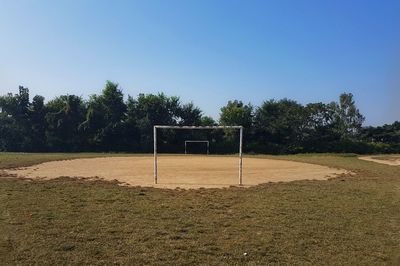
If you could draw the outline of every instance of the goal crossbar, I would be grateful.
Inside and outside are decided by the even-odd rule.
[[[239,181],[239,185],[242,185],[242,171],[243,163],[242,156],[243,134],[243,126],[180,126],[158,125],[154,125],[153,130],[154,153],[154,183],[157,184],[158,180],[158,171],[157,167],[158,163],[157,164],[158,159],[157,154],[157,129],[177,129],[190,130],[211,129],[238,129],[239,131]]]
[[[177,126],[159,125],[155,125],[154,128],[172,129],[243,129],[243,126]]]

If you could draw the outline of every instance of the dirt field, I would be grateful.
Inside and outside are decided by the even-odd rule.
[[[208,188],[227,187],[238,184],[238,158],[232,157],[200,156],[161,156],[158,160],[158,185],[153,185],[153,156],[141,156],[139,157],[113,157],[69,160],[49,162],[15,170],[8,170],[8,174],[13,174],[19,177],[47,179],[51,179],[63,176],[87,178],[89,179],[98,178],[106,180],[116,180],[126,185],[135,186],[150,186],[164,188],[198,188],[203,187]],[[281,160],[254,158],[243,158],[243,183],[245,187],[270,182],[283,182],[307,179],[314,180],[325,180],[347,172],[346,170],[336,169],[318,165]]]
[[[391,156],[387,155],[389,156],[365,156],[359,157],[360,159],[373,162],[389,165],[396,166],[400,166],[400,155],[396,156]]]

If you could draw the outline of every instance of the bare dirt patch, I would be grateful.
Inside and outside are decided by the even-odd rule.
[[[234,186],[238,184],[238,159],[234,157],[200,156],[160,156],[158,162],[158,185],[153,185],[153,156],[141,156],[139,157],[116,157],[81,159],[48,162],[29,167],[12,170],[7,170],[7,174],[25,178],[52,179],[65,176],[92,179],[98,178],[112,181],[116,180],[123,184],[133,186],[149,186],[163,188],[201,188],[216,188]],[[348,173],[346,170],[330,168],[325,166],[281,160],[257,158],[243,158],[243,180],[244,186],[251,186],[269,182],[285,182],[299,180],[324,180]]]
[[[400,155],[395,155],[397,156],[363,156],[359,157],[359,159],[374,162],[388,165],[395,166],[400,166]]]

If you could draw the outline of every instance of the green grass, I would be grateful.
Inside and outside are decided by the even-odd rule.
[[[170,190],[120,187],[113,183],[84,181],[66,178],[48,181],[36,181],[0,178],[0,264],[168,264],[179,265],[186,264],[229,265],[302,264],[393,265],[400,264],[400,167],[382,165],[359,160],[355,157],[324,154],[319,155],[271,156],[267,157],[314,163],[353,170],[358,176],[324,181],[302,181],[286,183],[271,183],[246,189],[240,188],[188,190]],[[102,156],[97,154],[55,154],[51,155],[31,154],[0,154],[0,168],[15,167],[54,159]]]

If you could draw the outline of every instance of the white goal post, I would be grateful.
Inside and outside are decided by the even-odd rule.
[[[178,126],[158,125],[154,125],[153,130],[154,152],[154,182],[156,185],[158,181],[157,168],[157,160],[158,162],[157,153],[157,129],[172,129],[191,130],[222,129],[222,130],[227,129],[238,129],[240,133],[239,138],[239,185],[242,185],[242,169],[243,165],[242,160],[242,156],[243,134],[243,126]]]
[[[209,155],[209,141],[205,140],[185,140],[185,154],[187,154],[187,143],[206,143],[207,145],[207,155]]]

